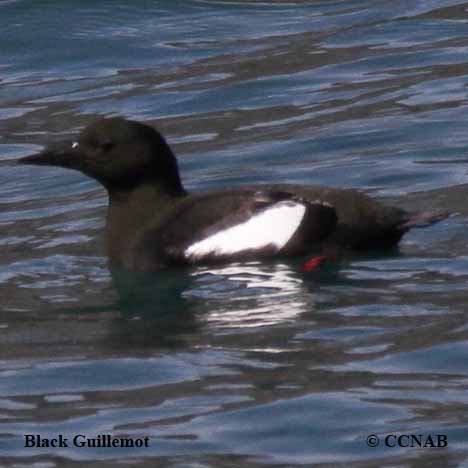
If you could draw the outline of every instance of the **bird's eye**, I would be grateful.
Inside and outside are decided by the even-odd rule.
[[[79,147],[79,143],[77,142],[73,142],[72,145],[72,149],[77,149]]]

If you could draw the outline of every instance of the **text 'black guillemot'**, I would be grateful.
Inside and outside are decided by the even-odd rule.
[[[52,165],[78,170],[100,182],[108,192],[109,200],[106,229],[107,244],[110,266],[137,271],[153,271],[169,266],[257,259],[280,256],[294,256],[332,252],[339,249],[365,250],[393,247],[410,228],[427,226],[444,218],[446,214],[412,213],[396,207],[388,206],[356,190],[310,185],[279,184],[250,186],[193,194],[185,190],[180,179],[177,161],[171,149],[161,134],[149,125],[121,118],[103,118],[85,128],[76,140],[49,147],[40,153],[20,159],[23,164]]]

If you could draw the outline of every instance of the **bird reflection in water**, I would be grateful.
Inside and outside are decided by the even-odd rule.
[[[234,264],[215,268],[211,267],[199,268],[191,274],[195,281],[192,287],[183,293],[185,297],[203,301],[205,310],[202,318],[206,323],[222,328],[249,327],[266,326],[295,320],[298,315],[310,309],[313,305],[312,295],[306,286],[302,275],[292,266],[282,263],[270,263],[251,262]]]
[[[170,342],[174,345],[176,341],[182,344],[188,338],[192,341],[197,333],[208,329],[222,334],[235,331],[295,322],[302,313],[313,310],[318,283],[312,278],[304,276],[299,270],[296,263],[272,262],[247,262],[219,266],[199,267],[191,269],[166,270],[149,275],[113,275],[114,284],[123,296],[120,309],[122,317],[128,319],[118,326],[120,337],[119,342],[133,343],[139,347],[161,345]]]

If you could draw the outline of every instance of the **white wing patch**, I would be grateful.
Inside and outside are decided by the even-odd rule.
[[[187,259],[198,260],[209,255],[226,256],[249,250],[260,249],[272,245],[279,251],[283,248],[292,237],[302,222],[306,209],[303,204],[289,201],[283,201],[275,204],[252,217],[243,223],[227,228],[189,246],[184,253]]]

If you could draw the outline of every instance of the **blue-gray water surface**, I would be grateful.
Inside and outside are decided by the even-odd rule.
[[[68,1],[1,0],[0,5],[0,465],[6,467],[117,466],[211,467],[316,466],[387,467],[468,466],[468,324],[467,313],[468,249],[468,2],[452,0],[308,0]],[[64,169],[15,165],[17,158],[39,151],[46,143],[72,136],[99,116],[122,115],[157,126],[178,154],[184,184],[192,191],[251,183],[316,183],[360,189],[395,204],[417,210],[449,210],[455,214],[442,223],[406,234],[398,250],[343,258],[313,274],[300,273],[300,259],[162,272],[140,284],[134,300],[120,301],[107,268],[102,235],[107,202],[105,190],[83,175]],[[75,435],[149,438],[148,448],[25,447],[25,434],[72,439]],[[433,448],[385,442],[386,435],[445,436],[446,447]],[[379,446],[368,447],[367,436],[377,435]]]

